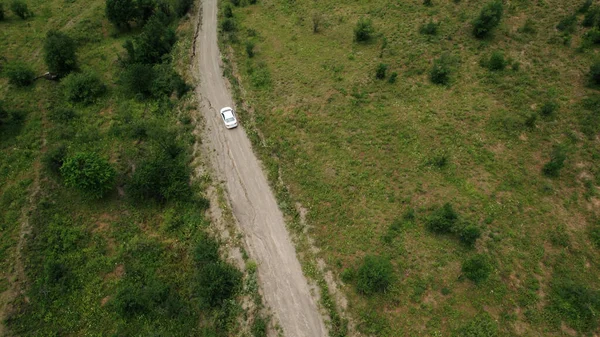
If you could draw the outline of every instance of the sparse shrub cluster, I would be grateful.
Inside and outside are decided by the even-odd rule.
[[[550,160],[543,166],[542,170],[543,174],[549,177],[556,177],[559,175],[560,171],[564,166],[564,163],[566,159],[566,149],[562,146],[555,146],[551,154]]]
[[[363,43],[370,41],[373,37],[375,31],[371,20],[366,18],[360,18],[357,23],[354,29],[354,39],[356,42]]]
[[[393,273],[393,267],[389,259],[379,256],[368,255],[364,257],[361,265],[358,269],[356,276],[356,287],[358,292],[367,295],[371,295],[375,293],[385,292],[393,282],[394,278]]]
[[[491,56],[487,59],[482,60],[481,65],[491,71],[500,71],[504,70],[509,63],[510,63],[505,57],[503,52],[499,51],[496,51],[491,54]]]
[[[24,63],[19,61],[14,61],[6,65],[4,71],[9,80],[9,83],[19,87],[24,87],[28,86],[32,84],[35,78],[35,74],[31,67]]]
[[[119,82],[128,94],[144,98],[154,98],[169,97],[174,91],[180,98],[189,88],[188,86],[178,73],[174,71],[168,63],[153,65],[148,64],[134,63],[127,66],[120,75]]]
[[[157,12],[149,18],[148,22],[144,26],[141,34],[137,35],[133,40],[127,40],[124,46],[128,55],[124,62],[128,64],[139,63],[149,64],[160,63],[163,59],[171,50],[176,41],[175,32],[169,26],[170,18],[162,12]]]
[[[384,79],[385,79],[388,66],[387,64],[380,63],[377,68],[376,71],[376,78],[381,80]]]
[[[569,326],[585,334],[596,331],[600,323],[598,319],[598,312],[600,312],[600,291],[591,289],[569,277],[562,276],[555,276],[550,288],[549,301],[548,307],[551,312],[558,314],[561,318],[565,319]]]
[[[420,27],[419,31],[421,34],[434,36],[437,35],[438,31],[439,23],[437,23],[432,20],[430,20],[430,21],[424,24]]]
[[[46,35],[46,39],[44,45],[44,55],[46,64],[48,68],[49,72],[58,74],[60,76],[64,76],[77,68],[76,44],[69,36],[61,32],[53,30],[49,30]]]
[[[560,31],[569,34],[569,33],[573,33],[576,27],[577,21],[577,16],[573,14],[568,16],[564,18],[557,24],[556,28]]]
[[[588,6],[586,10],[584,18],[581,24],[585,27],[597,27],[600,23],[600,6],[596,5],[592,6]]]
[[[426,228],[434,233],[441,234],[455,234],[463,244],[469,247],[473,247],[481,235],[481,229],[475,225],[464,221],[461,221],[458,213],[454,209],[450,203],[446,203],[441,207],[433,211],[426,220]]]
[[[101,96],[106,92],[106,87],[99,77],[95,74],[90,72],[85,72],[81,73],[72,73],[67,76],[60,82],[63,87],[63,90],[68,101],[75,103],[92,104]]]
[[[540,109],[540,113],[541,115],[546,117],[551,116],[554,114],[558,107],[558,104],[549,100],[542,105]]]
[[[26,3],[20,0],[13,0],[10,7],[11,7],[11,11],[17,16],[24,20],[33,16],[33,14],[29,9]]]
[[[450,57],[446,54],[442,54],[442,56],[434,61],[433,66],[430,72],[430,80],[435,84],[442,85],[446,85],[450,83],[451,63]]]
[[[501,19],[503,14],[503,5],[501,0],[494,0],[484,6],[480,13],[479,17],[473,21],[473,33],[476,38],[485,38],[491,33],[492,29],[499,25]]]

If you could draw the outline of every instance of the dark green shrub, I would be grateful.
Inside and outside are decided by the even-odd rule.
[[[597,330],[600,322],[597,315],[600,311],[600,291],[591,289],[586,286],[575,281],[569,277],[562,277],[551,282],[551,290],[549,296],[549,308],[567,322],[569,326],[582,333],[587,334]]]
[[[64,33],[53,30],[48,31],[44,45],[45,61],[49,71],[57,74],[60,76],[64,76],[77,68],[76,46],[74,41]]]
[[[323,19],[323,15],[319,12],[314,12],[312,16],[312,23],[313,33],[317,33],[320,31],[322,24]]]
[[[48,117],[51,121],[55,122],[66,123],[72,120],[77,116],[74,110],[70,109],[71,108],[61,107],[60,106],[52,109],[48,112]]]
[[[433,5],[433,4],[432,0],[423,0],[423,4],[428,7],[434,6]]]
[[[169,63],[162,63],[154,66],[152,70],[152,78],[150,91],[154,98],[168,97],[174,92],[180,97],[188,91],[189,87],[182,78],[173,68]]]
[[[221,25],[221,29],[225,32],[231,32],[235,31],[236,27],[235,22],[233,19],[234,18],[226,18],[222,21]]]
[[[92,104],[101,96],[106,92],[106,87],[98,76],[92,73],[85,72],[83,73],[72,73],[65,77],[61,82],[65,96],[68,101],[75,103]]]
[[[253,5],[257,3],[257,0],[248,0],[248,4]]]
[[[600,61],[595,61],[590,68],[589,74],[590,82],[594,85],[600,85]]]
[[[570,15],[561,20],[556,27],[558,30],[567,33],[573,33],[576,27],[577,19],[576,15]]]
[[[251,332],[253,337],[266,337],[267,335],[267,326],[268,322],[262,317],[260,316],[255,318],[251,328]]]
[[[248,56],[250,58],[254,57],[255,53],[254,48],[255,47],[254,42],[250,41],[247,41],[245,45],[245,49]]]
[[[547,117],[553,115],[557,108],[558,108],[558,104],[554,102],[548,101],[541,106],[540,110],[540,114]]]
[[[480,13],[478,18],[473,21],[473,33],[476,38],[483,38],[489,35],[492,29],[498,26],[503,14],[503,8],[502,1],[496,0],[486,4]]]
[[[5,15],[4,8],[4,4],[2,3],[0,3],[0,21],[4,20]]]
[[[475,225],[471,224],[467,224],[460,229],[459,234],[460,241],[465,245],[469,247],[474,247],[475,243],[476,243],[477,239],[479,239],[481,235],[481,231],[480,228]]]
[[[388,78],[388,83],[392,84],[396,82],[398,74],[397,72],[392,72],[390,75],[389,80]]]
[[[583,35],[582,40],[581,49],[584,50],[587,48],[591,47],[594,45],[600,44],[600,31],[596,26],[588,31]]]
[[[560,171],[564,166],[564,162],[566,159],[566,153],[565,149],[561,146],[556,146],[553,150],[552,155],[551,153],[550,161],[545,164],[542,169],[543,174],[549,177],[557,177]]]
[[[44,155],[42,160],[46,169],[50,172],[56,175],[60,175],[60,169],[63,165],[67,156],[67,147],[63,144],[61,144],[47,151]]]
[[[11,4],[11,10],[14,14],[22,19],[26,19],[32,16],[33,16],[33,14],[28,8],[27,4],[24,2],[20,0],[13,0]]]
[[[500,51],[496,51],[491,54],[489,61],[487,63],[487,68],[492,71],[501,71],[505,69],[509,62],[505,59],[504,54]]]
[[[376,78],[381,80],[385,78],[388,66],[387,64],[380,63],[377,68],[376,71]]]
[[[35,74],[33,70],[26,64],[19,61],[15,61],[7,64],[4,71],[10,83],[14,85],[19,87],[23,87],[28,86],[32,84],[35,78]]]
[[[551,243],[555,246],[564,247],[568,247],[570,243],[570,241],[567,229],[565,225],[564,224],[560,224],[551,229],[548,234],[549,234],[549,239]]]
[[[223,14],[225,18],[233,18],[233,10],[231,4],[227,3],[224,6],[223,10]]]
[[[126,28],[127,30],[130,26],[130,22],[136,18],[137,13],[137,9],[134,0],[106,0],[105,14],[108,20],[119,29]]]
[[[154,79],[154,70],[152,66],[148,64],[135,63],[127,66],[120,74],[118,83],[125,89],[125,91],[131,95],[139,95],[143,97],[148,97],[152,96],[152,86]]]
[[[97,154],[92,152],[80,152],[66,159],[60,170],[66,186],[75,187],[92,197],[97,198],[102,198],[106,193],[112,189],[116,173],[114,169],[108,161]]]
[[[422,25],[419,30],[420,33],[426,35],[437,35],[439,24],[440,23],[435,23],[434,21],[430,20],[429,22]]]
[[[533,129],[535,126],[538,116],[538,114],[534,113],[530,113],[526,118],[524,123],[527,128]]]
[[[577,13],[587,13],[589,9],[593,3],[593,0],[585,0],[585,2],[578,8]]]
[[[199,239],[194,250],[194,260],[199,267],[201,267],[210,263],[215,263],[219,261],[219,251],[218,253],[219,246],[217,242],[212,238],[206,235],[202,235]]]
[[[188,13],[191,8],[193,4],[193,0],[177,0],[175,4],[175,13],[176,13],[178,17],[182,17]]]
[[[485,312],[479,314],[471,320],[464,326],[458,330],[455,336],[466,337],[494,337],[498,336],[498,324],[490,315]]]
[[[362,264],[357,271],[357,282],[356,286],[358,292],[366,295],[370,295],[379,292],[385,292],[393,282],[393,267],[389,259],[379,256],[368,255],[364,257]]]
[[[437,151],[433,153],[426,163],[429,165],[434,167],[438,169],[442,169],[448,166],[449,162],[449,156],[447,152],[442,150],[441,151]]]
[[[537,30],[535,26],[535,22],[530,18],[527,18],[523,26],[518,29],[518,30],[520,33],[529,34],[534,34],[538,31]]]
[[[352,268],[345,268],[340,275],[341,280],[346,283],[350,283],[351,282],[355,279],[356,275],[356,271]]]
[[[588,7],[588,9],[586,13],[585,14],[584,19],[581,24],[585,27],[592,27],[597,25],[600,21],[600,6],[594,5],[596,6]]]
[[[153,276],[143,275],[140,271],[134,270],[128,270],[127,276],[120,282],[121,284],[113,300],[113,304],[118,314],[128,320],[151,314],[160,308],[164,310],[169,299],[172,295],[170,289],[164,284]],[[132,275],[141,274],[138,278]]]
[[[451,71],[448,57],[444,53],[440,58],[435,60],[432,68],[430,72],[430,80],[435,84],[441,85],[445,85],[449,84],[450,80],[450,75]]]
[[[230,1],[232,5],[237,7],[241,5],[242,5],[242,0],[230,0]]]
[[[462,271],[465,276],[470,280],[477,284],[487,280],[493,269],[492,263],[486,255],[478,254],[466,260],[462,264]]]
[[[459,216],[450,203],[446,203],[441,207],[437,209],[428,217],[426,221],[426,225],[427,229],[435,233],[449,233],[454,231]]]
[[[589,236],[591,241],[595,246],[596,248],[600,248],[600,225],[594,225],[589,231]]]
[[[200,271],[198,285],[199,283],[198,293],[204,302],[210,307],[214,308],[220,306],[224,301],[229,299],[234,296],[239,289],[241,285],[242,276],[241,272],[236,269],[232,266],[226,263],[220,262],[213,262],[202,267]]]
[[[357,23],[354,29],[354,40],[357,42],[366,42],[370,41],[374,33],[374,29],[371,20],[366,18],[360,18]]]
[[[167,143],[160,146],[165,146],[166,148],[154,152],[140,163],[133,174],[127,187],[130,194],[135,198],[140,200],[149,199],[153,199],[159,202],[164,202],[178,200],[187,200],[191,195],[191,189],[189,185],[189,168],[182,159],[169,154],[169,152],[181,150],[171,149],[172,146],[178,147]]]

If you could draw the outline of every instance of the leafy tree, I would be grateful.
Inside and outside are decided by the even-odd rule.
[[[48,31],[44,45],[45,61],[50,72],[58,74],[60,76],[64,76],[77,68],[76,46],[74,41],[67,35],[61,32],[53,30]]]
[[[241,285],[242,276],[241,272],[236,269],[232,266],[223,262],[213,262],[201,267],[198,282],[198,293],[208,306],[214,308],[219,306],[226,300],[232,297],[239,289]]]
[[[373,36],[374,32],[372,21],[369,19],[364,18],[360,18],[358,21],[354,30],[354,40],[357,42],[366,42],[370,41]]]
[[[14,0],[11,4],[11,11],[16,15],[22,19],[26,19],[32,16],[33,16],[33,14],[28,8],[27,4],[24,2],[20,0]]]
[[[175,32],[167,26],[167,19],[163,13],[159,12],[152,16],[144,27],[142,33],[134,39],[135,53],[135,62],[150,64],[159,63],[164,55],[169,53],[176,40]]]
[[[445,85],[450,82],[450,62],[448,57],[444,54],[438,59],[434,60],[434,64],[430,73],[430,79],[434,84]]]
[[[175,7],[175,12],[178,17],[183,17],[189,11],[192,6],[193,2],[193,0],[176,0]]]
[[[393,266],[389,260],[380,256],[368,255],[364,257],[362,264],[357,271],[357,283],[356,287],[358,292],[366,295],[370,295],[377,292],[385,292],[393,282]]]
[[[170,95],[175,92],[180,98],[189,88],[183,79],[173,68],[169,63],[165,63],[161,64],[158,64],[153,67],[153,78],[151,88],[152,97],[159,98]]]
[[[130,28],[130,22],[136,18],[137,10],[135,4],[133,0],[106,0],[106,6],[105,11],[107,19],[112,23],[118,28]]]
[[[109,191],[113,188],[114,179],[116,174],[115,170],[107,160],[101,157],[97,153],[91,152],[80,152],[66,159],[60,170],[66,185],[70,187],[75,187],[94,198],[101,198]]]
[[[500,71],[504,70],[509,63],[505,58],[503,53],[500,51],[494,51],[487,62],[483,62],[485,67],[487,68],[491,71]]]
[[[427,23],[422,25],[419,30],[420,33],[426,35],[433,35],[431,36],[437,35],[438,27],[439,27],[439,23],[435,23],[435,22],[431,20]]]
[[[476,226],[472,224],[467,224],[460,229],[459,233],[460,241],[465,245],[469,247],[473,247],[481,235],[481,230]]]
[[[551,153],[550,161],[543,166],[542,171],[546,176],[551,177],[557,177],[560,171],[564,166],[564,162],[566,159],[566,153],[565,149],[561,146],[556,146],[553,150],[552,155]]]
[[[486,255],[478,254],[464,261],[462,265],[462,271],[467,278],[477,284],[487,280],[493,269],[492,263]]]
[[[590,82],[594,85],[600,85],[600,61],[595,61],[590,68],[589,74]]]
[[[381,80],[385,78],[388,66],[387,64],[380,63],[377,68],[376,71],[376,78]]]
[[[4,20],[5,15],[4,8],[4,4],[2,3],[0,3],[0,21]]]
[[[104,94],[106,91],[106,87],[102,82],[98,76],[92,73],[85,72],[83,73],[73,73],[64,78],[62,82],[63,89],[66,97],[69,101],[76,103],[90,104],[95,102],[97,98]]]
[[[450,203],[447,203],[443,205],[443,207],[439,208],[432,213],[428,218],[426,223],[426,227],[431,231],[435,233],[450,233],[454,231],[456,224],[458,220],[458,213],[455,211]]]
[[[473,21],[473,33],[476,38],[483,38],[489,35],[492,29],[498,26],[503,14],[503,6],[501,0],[495,0],[485,5],[480,13],[479,17]]]
[[[150,97],[152,93],[152,83],[154,79],[154,74],[153,67],[148,64],[135,63],[127,66],[120,74],[119,82],[127,92],[133,95],[140,95],[144,97]]]
[[[231,32],[235,31],[236,27],[235,22],[232,17],[228,17],[223,20],[221,24],[221,29],[225,32]]]
[[[6,65],[5,72],[9,80],[9,83],[19,87],[23,87],[31,85],[34,81],[35,75],[34,71],[26,64],[17,60]]]

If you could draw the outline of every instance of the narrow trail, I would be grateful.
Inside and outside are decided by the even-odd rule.
[[[213,167],[218,179],[224,181],[234,215],[244,236],[249,255],[258,263],[258,277],[263,296],[277,323],[282,327],[284,336],[327,336],[327,331],[315,297],[311,292],[296,256],[296,252],[285,226],[283,215],[279,208],[259,162],[254,153],[250,142],[242,126],[231,130],[225,128],[218,111],[221,107],[233,105],[232,97],[227,88],[220,65],[221,58],[217,43],[217,0],[203,0],[193,50],[193,71],[200,80],[200,84],[196,92],[206,124],[203,139]]]

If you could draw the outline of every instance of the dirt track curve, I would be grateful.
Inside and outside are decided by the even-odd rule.
[[[217,0],[202,0],[201,23],[195,43],[195,71],[199,73],[200,85],[197,91],[201,97],[202,109],[206,122],[203,140],[212,154],[210,159],[219,179],[225,182],[233,212],[244,235],[244,239],[251,257],[257,261],[259,281],[266,302],[286,336],[327,336],[327,331],[315,300],[310,291],[284,223],[284,219],[260,165],[252,149],[251,144],[242,126],[231,130],[225,128],[218,111],[221,107],[233,105],[232,98],[225,83],[220,66],[220,54],[217,43]]]

